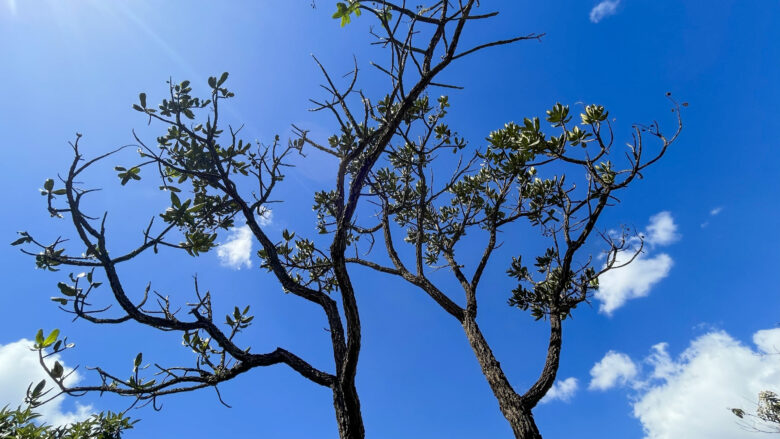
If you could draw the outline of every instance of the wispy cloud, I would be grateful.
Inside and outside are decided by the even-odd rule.
[[[557,400],[565,402],[569,402],[577,392],[579,385],[578,380],[572,376],[561,381],[556,380],[551,388],[540,402],[542,404],[548,403]]]
[[[653,286],[663,279],[667,277],[674,263],[672,258],[666,253],[652,254],[656,247],[669,245],[680,239],[677,227],[672,216],[669,212],[664,211],[650,217],[650,222],[643,234],[645,245],[642,252],[634,258],[635,253],[639,250],[639,240],[635,240],[635,245],[621,251],[614,255],[616,267],[599,277],[599,288],[594,297],[601,302],[600,312],[610,315],[617,309],[624,305],[628,300],[647,296]]]
[[[633,414],[642,424],[646,439],[726,439],[749,437],[738,421],[727,409],[731,407],[743,407],[747,409],[755,405],[760,391],[777,389],[777,384],[780,380],[780,366],[775,355],[780,347],[780,328],[757,331],[753,336],[754,348],[744,345],[723,331],[713,331],[698,337],[676,359],[668,353],[668,344],[660,343],[653,346],[650,354],[641,363],[636,363],[624,354],[611,351],[607,356],[622,356],[625,364],[646,366],[644,370],[625,377],[625,383],[632,389],[629,393],[633,408]]]
[[[603,0],[594,7],[590,12],[590,22],[597,23],[606,17],[616,14],[618,7],[620,3],[620,0]]]
[[[719,206],[714,208],[709,211],[709,216],[712,217],[719,215],[723,210],[723,207]],[[708,220],[701,223],[701,228],[705,228],[709,225],[709,221]]]
[[[16,407],[23,404],[28,386],[47,379],[47,388],[51,388],[53,385],[40,365],[37,351],[29,350],[34,341],[22,339],[17,341],[0,346],[0,406]],[[94,410],[91,405],[83,405],[76,403],[75,411],[65,411],[61,405],[65,399],[61,396],[37,408],[36,411],[41,414],[42,421],[55,426],[61,426],[83,420],[89,417]],[[65,375],[71,374],[65,381],[66,385],[73,386],[81,382],[81,376],[70,368],[65,367]],[[65,366],[60,356],[56,354],[46,359],[47,364],[51,367],[56,360]]]
[[[17,4],[16,0],[6,0],[7,5],[9,10],[12,15],[16,15],[17,11]]]

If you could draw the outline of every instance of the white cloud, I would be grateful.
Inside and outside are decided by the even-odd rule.
[[[744,345],[723,331],[713,331],[694,339],[686,350],[675,359],[668,352],[668,344],[660,343],[652,347],[651,354],[643,361],[650,369],[625,381],[637,392],[631,392],[631,401],[634,416],[642,423],[646,439],[735,439],[756,437],[754,433],[745,428],[746,424],[730,413],[729,408],[743,408],[749,412],[754,411],[760,390],[780,391],[780,363],[775,355],[780,347],[780,329],[757,331],[752,338],[755,348]],[[619,355],[632,364],[636,364],[625,355],[610,351],[606,356]]]
[[[599,288],[595,294],[595,298],[601,302],[599,310],[603,313],[610,315],[617,309],[625,304],[628,300],[647,296],[653,286],[668,275],[673,265],[673,260],[668,254],[662,253],[650,258],[643,252],[626,266],[610,270],[599,277]],[[618,265],[628,262],[633,255],[633,250],[619,252],[614,263]]]
[[[221,265],[238,270],[244,267],[251,268],[252,264],[251,258],[254,236],[248,225],[231,228],[226,241],[217,247],[217,255]],[[273,221],[273,212],[269,209],[265,209],[257,218],[258,224],[263,227],[270,225]]]
[[[637,365],[625,354],[613,351],[609,351],[590,371],[591,379],[588,389],[593,390],[606,390],[615,387],[619,385],[623,386],[634,382],[639,372]]]
[[[722,212],[723,208],[724,207],[719,206],[714,208],[709,211],[709,216],[713,217],[718,215]],[[701,223],[701,228],[705,228],[709,225],[709,221],[703,221],[705,222]]]
[[[616,14],[617,8],[620,4],[620,0],[603,0],[594,7],[590,12],[590,21],[594,23],[600,22],[604,18]]]
[[[23,404],[27,389],[31,382],[34,386],[43,379],[47,379],[46,389],[53,388],[53,385],[40,365],[37,351],[30,351],[33,341],[23,339],[4,345],[0,345],[0,407],[7,405],[14,408]],[[86,419],[94,411],[92,405],[82,405],[76,402],[76,410],[72,412],[63,411],[62,404],[64,400],[61,396],[35,409],[42,415],[40,420],[51,425],[60,426]],[[81,379],[80,375],[74,371],[65,381],[66,385],[72,386],[77,384]],[[56,353],[45,361],[50,367],[55,361],[59,361],[64,367],[64,363]],[[65,367],[65,374],[70,373],[72,369]]]
[[[677,231],[677,227],[669,211],[663,211],[650,217],[650,223],[647,227],[647,231],[646,242],[653,246],[663,246],[668,245],[680,239],[680,237]]]
[[[17,5],[16,0],[7,0],[6,2],[9,10],[12,15],[16,15],[17,11]]]
[[[595,294],[595,298],[601,302],[599,310],[605,314],[610,315],[629,300],[647,296],[653,286],[663,279],[667,277],[673,265],[673,259],[666,253],[659,253],[651,257],[652,251],[657,247],[671,244],[680,238],[672,215],[666,210],[650,217],[650,222],[643,234],[645,243],[642,253],[638,255],[629,263],[639,249],[638,239],[634,241],[634,245],[620,251],[615,256],[614,266],[619,267],[608,271],[599,277],[599,288]]]
[[[571,400],[578,389],[578,380],[572,376],[561,381],[556,380],[556,381],[541,401],[539,402],[543,404],[557,400],[568,402]]]
[[[672,376],[679,371],[679,367],[672,359],[668,352],[668,343],[659,343],[651,347],[652,353],[646,358],[646,362],[650,364],[653,368],[650,377],[656,379],[666,379]]]
[[[220,261],[221,265],[236,269],[240,269],[243,267],[250,268],[252,264],[251,257],[254,236],[248,224],[240,227],[230,229],[227,241],[220,244],[217,250],[217,255]]]
[[[763,330],[756,332],[753,336],[753,341],[762,353],[771,354],[775,354],[780,353],[780,329],[771,329],[769,330]]]

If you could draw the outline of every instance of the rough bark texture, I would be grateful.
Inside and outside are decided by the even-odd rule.
[[[514,418],[512,419],[507,418],[512,426],[513,432],[516,438],[529,439],[541,439],[542,437],[536,425],[532,413],[530,411],[523,411],[514,413]]]
[[[515,392],[505,375],[476,322],[472,317],[468,316],[463,320],[463,327],[472,348],[477,358],[483,373],[486,378],[491,389],[499,404],[500,410],[509,423],[516,439],[537,439],[542,437],[535,423],[531,410],[536,403],[529,404],[527,400]],[[554,372],[552,378],[550,382],[554,381]]]
[[[361,439],[365,437],[365,432],[360,407],[360,403],[354,381],[343,385],[335,384],[333,392],[334,404],[340,439]]]

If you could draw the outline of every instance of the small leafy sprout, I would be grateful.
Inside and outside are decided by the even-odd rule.
[[[136,371],[142,363],[143,355],[140,351],[135,358],[134,361],[134,371]]]
[[[133,180],[141,180],[140,173],[140,167],[132,167],[129,169],[120,166],[116,166],[114,170],[119,171],[118,176],[121,181],[121,185],[125,185],[128,181]]]
[[[42,329],[39,329],[35,337],[35,343],[34,348],[39,350],[44,349],[50,346],[56,342],[59,335],[59,329],[54,329],[49,335],[44,338],[44,334]]]
[[[335,19],[340,19],[340,26],[343,27],[351,22],[351,15],[353,14],[357,17],[361,16],[360,6],[360,2],[356,0],[350,0],[348,3],[340,2],[337,3],[337,11],[331,17]],[[384,15],[387,22],[390,18],[389,11],[385,11]]]
[[[245,329],[250,326],[250,324],[254,318],[254,316],[247,315],[250,307],[246,306],[242,311],[236,306],[232,315],[230,314],[226,315],[226,324],[232,328],[235,333],[240,332],[240,330]]]
[[[47,392],[43,392],[46,383],[45,379],[41,381],[31,390],[32,385],[31,383],[27,390],[26,402],[34,406],[40,405],[39,399]]]

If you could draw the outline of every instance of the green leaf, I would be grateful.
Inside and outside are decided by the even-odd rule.
[[[144,93],[140,93],[139,95],[139,99],[141,106],[141,107],[146,108],[146,94]]]
[[[51,371],[51,376],[56,379],[58,379],[62,377],[64,370],[63,366],[57,361],[55,361],[55,363]]]
[[[56,341],[59,334],[59,329],[54,329],[46,338],[43,342],[42,345],[43,348],[47,347],[51,345]]]
[[[35,340],[35,341],[37,345],[41,345],[42,344],[44,340],[43,335],[43,331],[42,329],[38,329],[40,330],[36,333]]]
[[[44,184],[44,189],[48,191],[50,191],[52,190],[54,186],[54,182],[53,179],[47,179]]]
[[[41,380],[32,391],[32,396],[35,397],[40,396],[46,383],[46,381],[45,380]]]
[[[219,79],[217,83],[218,86],[222,85],[228,78],[229,74],[228,72],[223,72]]]
[[[64,189],[60,189],[52,191],[52,194],[55,195],[65,195],[67,192],[67,190],[63,188]]]
[[[181,202],[178,196],[172,191],[171,192],[170,196],[173,207],[178,208],[181,206]]]
[[[139,352],[135,358],[134,363],[134,368],[138,368],[141,364],[142,360],[142,353]]]
[[[28,242],[29,238],[26,237],[22,237],[12,242],[10,245],[15,246]]]
[[[209,77],[208,80],[208,85],[212,88],[216,88],[217,86],[217,82],[215,77]]]
[[[53,302],[57,302],[61,304],[62,305],[67,305],[67,299],[60,297],[51,297],[51,299]]]
[[[71,297],[76,296],[78,292],[77,289],[69,285],[62,282],[59,282],[57,285],[61,292],[65,295]]]
[[[332,16],[332,18],[337,19],[342,17],[347,11],[347,5],[342,2],[338,2],[336,6],[337,6],[337,10]]]
[[[332,16],[332,18],[341,20],[340,23],[341,27],[343,27],[351,22],[351,16],[354,12],[355,16],[361,16],[361,14],[359,1],[351,1],[349,5],[343,2],[338,2],[336,6],[337,6],[337,10]]]
[[[386,9],[383,14],[383,17],[384,21],[389,22],[392,20],[392,14],[389,9]]]

